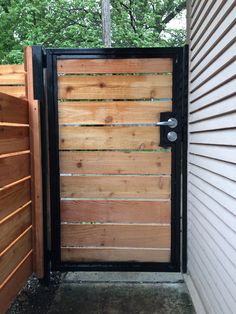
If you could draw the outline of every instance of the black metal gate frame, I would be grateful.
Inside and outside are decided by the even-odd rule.
[[[42,57],[38,64],[34,59],[34,69],[36,85],[34,88],[35,94],[38,94],[37,88],[44,89],[42,81],[37,84],[37,75],[40,71],[43,72],[43,66],[46,67],[46,93],[48,117],[49,147],[49,168],[51,219],[51,251],[48,255],[47,244],[47,237],[45,234],[46,259],[45,264],[46,268],[46,272],[49,271],[49,264],[51,259],[51,269],[56,271],[156,271],[177,272],[181,270],[181,260],[182,262],[182,271],[185,272],[187,259],[186,252],[187,213],[186,210],[186,178],[187,122],[187,90],[186,76],[187,70],[185,54],[186,48],[122,48],[90,49],[45,49],[43,54],[44,56],[44,63]],[[72,59],[70,58],[97,59],[140,58],[171,58],[173,61],[173,108],[172,115],[179,121],[176,131],[178,135],[177,141],[172,144],[172,156],[171,201],[171,261],[168,263],[140,262],[85,262],[73,263],[61,261],[60,190],[59,146],[58,106],[57,65],[57,60],[62,59]],[[181,175],[183,175],[183,207],[181,215]],[[45,114],[45,108],[41,116],[42,128],[46,127]],[[41,46],[33,46],[34,55],[40,54],[39,50],[43,51]],[[46,225],[47,207],[45,204],[44,209],[44,223]],[[43,163],[47,157],[44,148]],[[184,224],[182,224],[182,238],[181,235],[181,216]],[[48,233],[48,229],[45,225],[44,233]],[[46,177],[44,174],[44,183],[46,186]],[[182,243],[182,259],[181,256],[181,241]],[[45,138],[45,130],[43,133]]]

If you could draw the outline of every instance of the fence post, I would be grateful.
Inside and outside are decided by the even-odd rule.
[[[25,69],[26,75],[25,80],[26,96],[29,103],[29,112],[30,134],[31,158],[31,171],[32,175],[31,180],[32,207],[33,219],[33,247],[34,253],[33,264],[33,268],[38,278],[44,278],[44,260],[43,233],[43,222],[42,187],[41,154],[41,147],[40,124],[39,101],[34,99],[34,94],[33,90],[34,86],[33,73],[33,64],[32,47],[30,46],[25,48]]]

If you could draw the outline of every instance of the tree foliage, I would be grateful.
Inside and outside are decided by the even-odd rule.
[[[0,0],[0,63],[18,63],[23,61],[23,47],[27,45],[40,44],[46,47],[73,47],[90,48],[103,46],[102,35],[101,0]],[[181,0],[111,0],[112,32],[112,47],[141,47],[178,46],[183,45],[185,40],[185,30],[176,30],[168,28],[168,23],[181,12],[185,7],[185,1]]]

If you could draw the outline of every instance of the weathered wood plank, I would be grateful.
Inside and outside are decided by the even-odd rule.
[[[58,73],[68,74],[91,73],[128,73],[155,73],[172,72],[173,68],[172,63],[172,59],[168,58],[141,58],[137,59],[133,58],[127,59],[74,59],[58,60],[57,65],[57,69]]]
[[[30,201],[31,197],[30,188],[30,179],[28,179],[28,180],[20,182],[5,189],[0,191],[0,220],[4,219],[7,216],[13,213],[13,212],[21,207]]]
[[[62,243],[61,241],[62,246],[87,246],[130,247],[159,248],[170,248],[170,225],[146,225],[124,224],[76,224],[61,224]]]
[[[132,76],[117,76],[62,76],[58,77],[58,98],[63,99],[141,99],[145,98],[149,99],[156,98],[172,98],[172,75]]]
[[[7,310],[11,303],[17,295],[19,291],[20,291],[32,273],[33,272],[32,265],[32,254],[29,254],[18,266],[11,274],[9,277],[1,287],[0,285],[0,299],[1,309],[2,313],[3,313]]]
[[[30,228],[27,232],[26,232],[13,243],[12,246],[0,254],[1,261],[0,266],[0,283],[1,285],[4,281],[18,265],[31,250],[32,248],[32,232]]]
[[[30,154],[28,153],[5,157],[0,157],[0,188],[4,186],[19,180],[30,175]]]
[[[137,200],[139,201],[131,200],[61,200],[61,222],[97,222],[134,223],[170,223],[171,209],[170,201],[162,200],[163,201],[149,200]]]
[[[171,188],[170,186],[171,180],[170,176],[61,176],[61,197],[68,198],[125,198],[123,199],[132,198],[155,198],[166,199],[170,198],[170,192]]]
[[[91,124],[95,125],[104,124],[125,124],[152,123],[157,123],[160,119],[160,112],[172,111],[172,103],[168,101],[164,102],[152,101],[123,101],[103,102],[105,101],[97,102],[85,102],[63,102],[59,103],[59,124],[73,123],[76,124]]]
[[[128,248],[99,248],[97,247],[89,248],[84,247],[84,248],[61,248],[62,261],[69,262],[100,262],[104,261],[109,262],[170,262],[170,249],[160,249]]]
[[[29,122],[28,107],[28,103],[26,100],[0,93],[0,122],[15,123],[28,124]]]
[[[32,209],[31,204],[27,206],[22,208],[22,209],[15,211],[14,215],[5,220],[0,223],[0,252],[1,252],[17,238],[22,233],[32,224],[32,212],[31,214]]]
[[[66,126],[60,128],[60,149],[65,150],[82,149],[133,149],[140,150],[149,149],[159,149],[160,133],[159,127],[139,127],[137,126],[133,127],[129,126],[99,127],[80,127]]]
[[[0,154],[2,154],[20,151],[28,150],[29,148],[29,128],[27,127],[20,127],[4,126],[0,126]]]
[[[61,173],[97,174],[171,174],[171,152],[116,152],[90,151],[70,152],[64,151],[60,153],[60,169]]]
[[[23,98],[25,97],[25,87],[23,86],[0,86],[0,93],[4,93],[9,95],[11,96]]]

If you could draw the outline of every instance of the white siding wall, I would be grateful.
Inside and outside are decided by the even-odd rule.
[[[190,26],[189,31],[190,42],[189,123],[188,183],[188,269],[187,282],[191,282],[190,286],[194,285],[207,313],[236,313],[236,56],[236,0],[195,0],[190,3],[191,11],[189,15]]]

